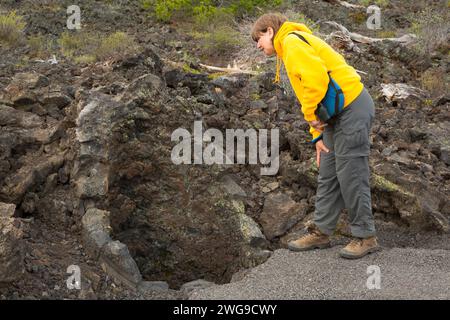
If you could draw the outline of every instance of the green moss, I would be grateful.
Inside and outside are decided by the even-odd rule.
[[[374,186],[386,191],[391,192],[398,192],[404,195],[410,196],[414,195],[410,193],[398,185],[386,179],[386,178],[376,174],[372,174],[373,178]]]
[[[231,200],[231,202],[232,206],[236,213],[241,214],[245,214],[245,206],[243,202],[241,201],[235,200]]]
[[[315,175],[316,174],[318,174],[319,170],[319,168],[317,166],[316,160],[314,159],[313,158],[311,162],[310,172]]]
[[[250,94],[252,95],[250,96],[253,101],[260,100],[261,98],[261,96],[257,93],[252,93],[254,94]]]
[[[184,72],[189,73],[196,74],[200,74],[202,73],[198,70],[192,68],[186,63],[182,65],[184,66],[182,67]]]
[[[213,204],[215,205],[213,206],[220,208],[225,208],[227,207],[225,199],[221,198]]]
[[[227,75],[227,73],[225,72],[215,72],[217,73],[212,73],[208,75],[208,79],[213,80],[219,77]]]

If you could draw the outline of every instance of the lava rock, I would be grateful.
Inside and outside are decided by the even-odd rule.
[[[260,220],[265,235],[270,240],[283,235],[294,225],[302,219],[306,214],[307,205],[305,202],[299,203],[295,202],[290,196],[284,193],[279,192],[277,193],[268,194],[264,203],[264,208],[260,218]]]

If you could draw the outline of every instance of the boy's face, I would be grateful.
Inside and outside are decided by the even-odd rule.
[[[262,51],[263,51],[265,55],[270,56],[274,54],[275,50],[272,43],[272,39],[274,34],[272,27],[268,27],[267,31],[263,33],[260,33],[260,36],[257,42],[257,48]]]

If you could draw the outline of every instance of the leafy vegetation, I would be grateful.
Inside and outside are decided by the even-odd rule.
[[[159,21],[168,23],[173,22],[183,25],[189,34],[198,41],[201,55],[222,55],[227,52],[230,52],[238,48],[243,42],[242,35],[236,28],[236,20],[259,13],[268,8],[274,8],[282,4],[283,0],[195,0],[141,0],[142,7],[148,10],[151,15]]]

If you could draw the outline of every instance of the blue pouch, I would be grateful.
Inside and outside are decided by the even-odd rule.
[[[328,88],[324,98],[322,100],[317,107],[315,114],[321,121],[326,122],[337,115],[343,110],[344,106],[344,95],[342,90],[335,80],[330,76],[330,72],[328,72],[329,79]],[[309,45],[311,44],[301,35],[297,33],[292,32],[291,34],[293,34]]]
[[[342,90],[335,80],[329,74],[329,82],[327,91],[324,97],[317,107],[315,114],[321,121],[326,122],[337,115],[343,110],[344,106],[344,95]]]

